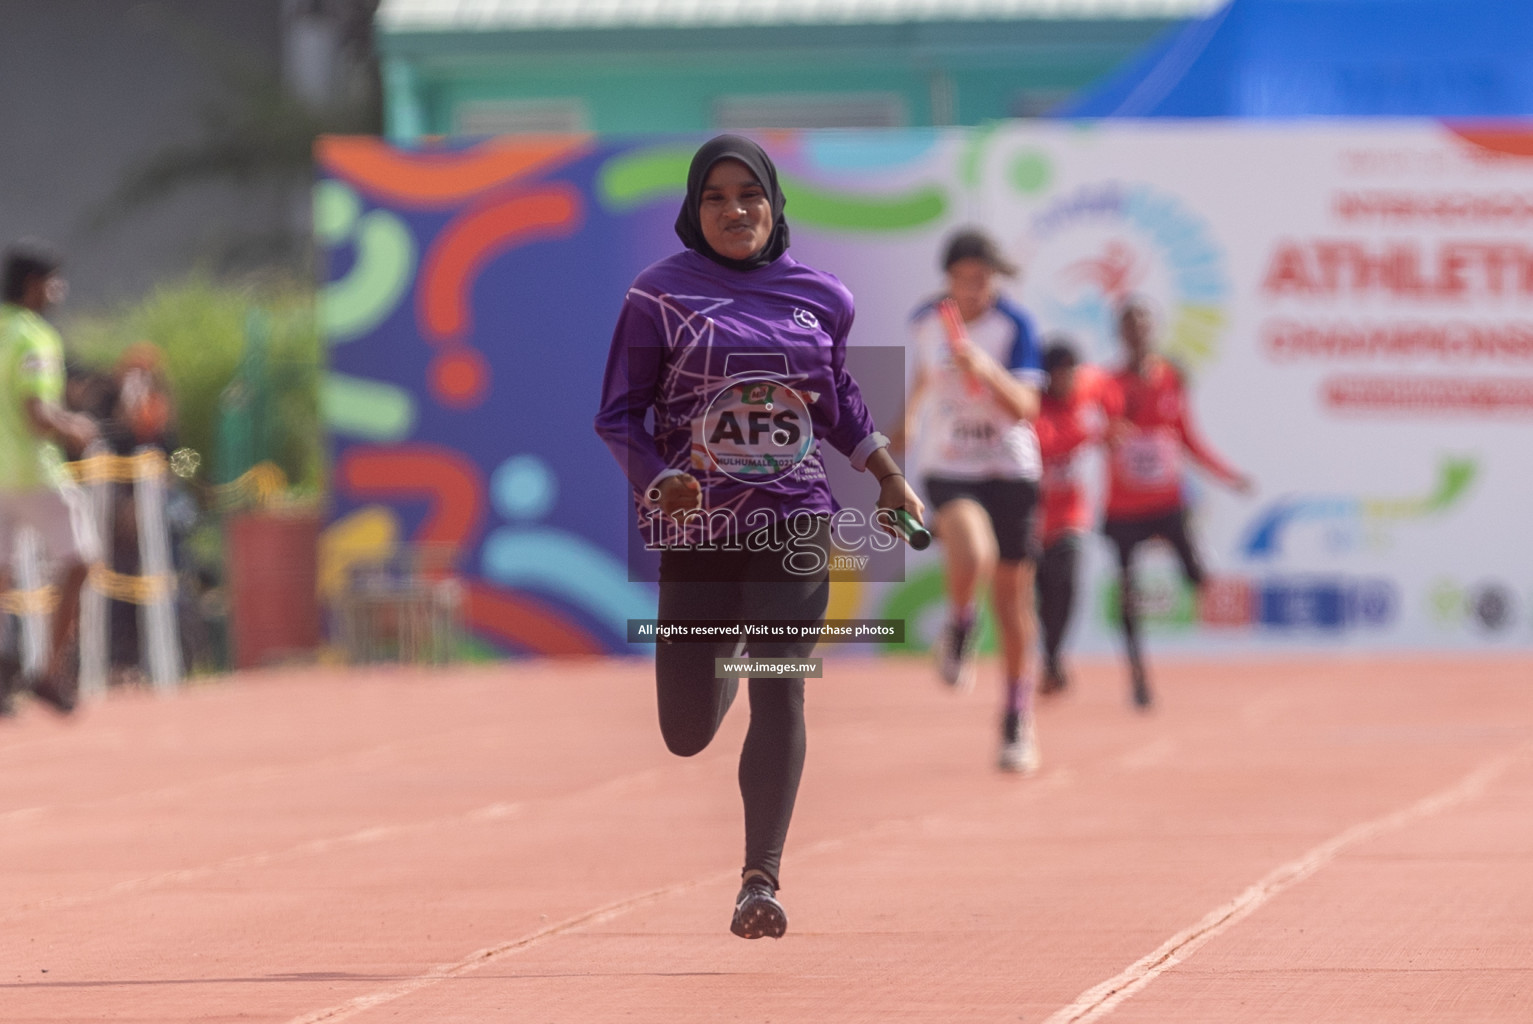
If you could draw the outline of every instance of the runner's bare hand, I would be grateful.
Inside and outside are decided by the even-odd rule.
[[[876,508],[887,509],[906,509],[918,521],[924,524],[924,505],[904,476],[898,473],[893,473],[885,476],[880,485],[880,493]],[[881,528],[892,535],[895,531],[881,524]]]
[[[701,507],[701,491],[699,482],[688,473],[666,478],[658,486],[659,495],[658,503],[663,514],[674,519],[687,511],[693,510]]]

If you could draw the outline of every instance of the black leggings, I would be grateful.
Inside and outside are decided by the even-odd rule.
[[[1181,565],[1184,576],[1191,586],[1200,587],[1204,579],[1204,570],[1188,534],[1185,509],[1179,508],[1168,513],[1143,519],[1108,519],[1104,525],[1104,532],[1116,546],[1120,577],[1120,612],[1128,659],[1136,676],[1143,676],[1143,664],[1139,630],[1139,611],[1136,579],[1133,567],[1134,552],[1139,545],[1151,539],[1161,539],[1171,544]]]
[[[661,621],[694,620],[755,622],[778,620],[817,622],[823,619],[829,596],[828,572],[824,568],[805,576],[788,570],[783,551],[709,551],[674,549],[661,553],[659,615]],[[745,870],[762,870],[777,884],[780,861],[802,773],[806,747],[804,716],[804,678],[750,678],[749,683],[750,722],[737,771],[745,815]],[[737,693],[738,679],[715,679],[715,657],[807,657],[816,646],[813,638],[793,642],[739,641],[712,643],[662,642],[656,645],[656,678],[660,728],[668,749],[681,756],[691,756],[705,749],[716,734]],[[829,522],[818,518],[813,536],[796,542],[799,551],[813,544],[828,551]]]
[[[1042,553],[1036,578],[1037,605],[1046,667],[1052,672],[1059,671],[1059,656],[1073,613],[1081,538],[1078,533],[1068,532],[1048,543]]]

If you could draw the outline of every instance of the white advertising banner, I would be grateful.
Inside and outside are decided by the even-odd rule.
[[[1010,289],[1047,338],[1068,337],[1091,362],[1110,367],[1120,361],[1112,311],[1128,295],[1144,297],[1157,312],[1160,347],[1186,370],[1195,427],[1212,448],[1255,481],[1254,493],[1238,496],[1195,470],[1186,483],[1196,536],[1213,579],[1199,601],[1183,586],[1169,551],[1146,551],[1142,575],[1152,649],[1228,653],[1328,649],[1525,649],[1533,645],[1533,544],[1527,539],[1533,499],[1533,130],[1472,131],[1413,121],[1275,124],[1203,123],[1006,126],[983,132],[795,137],[797,166],[822,189],[944,203],[941,215],[873,238],[879,227],[795,226],[795,254],[842,276],[858,298],[857,344],[896,344],[910,312],[941,285],[937,262],[945,234],[969,222],[988,229],[1024,268]],[[906,583],[844,587],[832,615],[907,615],[928,635],[941,611],[935,560],[914,561]],[[1089,537],[1072,647],[1077,650],[1115,650],[1115,570],[1104,538]],[[1087,474],[1100,498],[1100,460]]]

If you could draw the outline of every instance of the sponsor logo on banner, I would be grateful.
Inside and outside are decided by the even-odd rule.
[[[1195,624],[1221,631],[1240,629],[1282,634],[1383,630],[1397,620],[1400,605],[1396,583],[1384,578],[1322,574],[1252,578],[1232,576],[1210,578],[1199,595],[1177,576],[1145,574],[1139,585],[1141,619],[1151,626],[1187,628]],[[1115,581],[1103,587],[1102,621],[1109,626],[1119,622],[1118,588]]]
[[[1146,184],[1113,182],[1082,186],[1050,203],[1032,219],[1028,302],[1048,331],[1061,331],[1091,343],[1095,360],[1104,361],[1117,355],[1115,309],[1125,298],[1135,295],[1149,300],[1160,320],[1166,354],[1193,367],[1214,358],[1228,319],[1229,284],[1226,257],[1205,218],[1177,197]]]
[[[1336,631],[1363,628],[1378,628],[1388,625],[1398,613],[1397,591],[1393,583],[1385,579],[1351,578],[1338,576],[1267,580],[1260,589],[1259,625],[1266,630],[1303,630]]]
[[[1366,538],[1377,537],[1388,527],[1444,515],[1462,502],[1478,473],[1478,463],[1474,459],[1446,457],[1439,462],[1437,478],[1431,490],[1421,496],[1401,498],[1367,498],[1336,495],[1288,496],[1267,504],[1253,518],[1243,533],[1241,553],[1253,561],[1275,559],[1284,553],[1284,541],[1303,524],[1320,531],[1330,552],[1354,549]]]
[[[1514,615],[1515,597],[1510,588],[1501,584],[1489,584],[1481,587],[1471,596],[1470,607],[1478,623],[1488,631],[1498,632],[1507,629],[1512,623]]]
[[[1481,580],[1465,586],[1448,579],[1439,579],[1429,589],[1426,596],[1429,614],[1438,625],[1452,629],[1466,629],[1483,636],[1502,636],[1512,634],[1522,618],[1522,603],[1515,588],[1504,581],[1495,579]]]

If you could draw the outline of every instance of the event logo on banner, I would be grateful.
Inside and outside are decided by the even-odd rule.
[[[1031,219],[1028,294],[1037,298],[1044,321],[1076,339],[1096,360],[1107,361],[1117,358],[1115,316],[1119,304],[1131,296],[1149,301],[1167,330],[1164,351],[1185,365],[1195,367],[1212,360],[1227,322],[1226,304],[1230,290],[1225,259],[1204,218],[1175,197],[1144,184],[1111,182],[1084,185],[1049,203]]]

